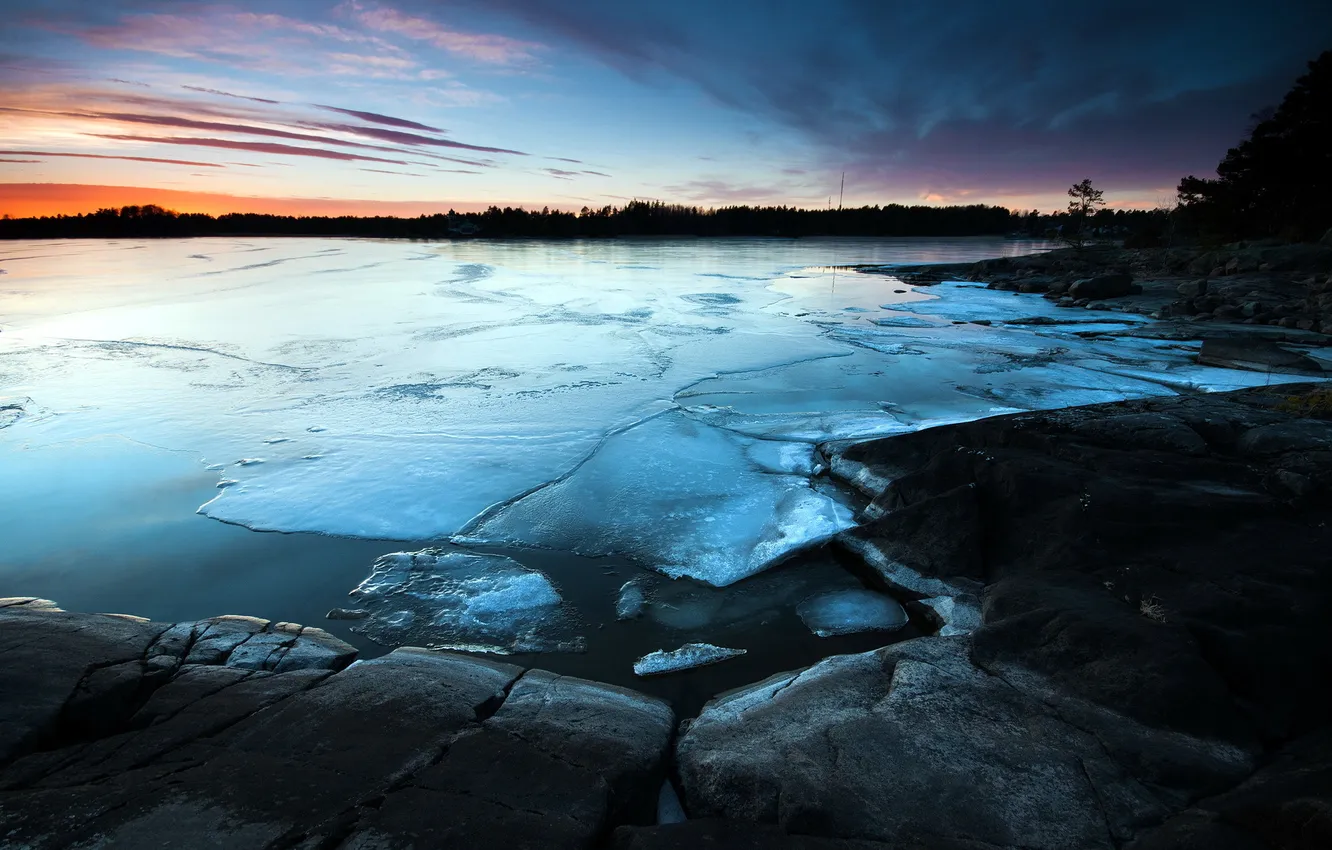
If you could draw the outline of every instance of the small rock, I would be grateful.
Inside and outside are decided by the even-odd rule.
[[[352,620],[363,619],[369,616],[369,611],[365,609],[356,609],[332,608],[326,615],[326,619],[337,620]]]

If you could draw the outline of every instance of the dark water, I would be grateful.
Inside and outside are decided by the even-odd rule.
[[[35,596],[53,599],[67,610],[134,614],[169,623],[223,614],[242,614],[323,627],[360,648],[365,658],[389,651],[350,630],[355,622],[324,619],[330,608],[352,605],[347,596],[381,554],[431,545],[429,541],[362,540],[318,535],[256,532],[197,515],[193,510],[215,494],[216,474],[205,470],[190,453],[167,452],[114,437],[33,447],[8,444],[0,454],[0,488],[4,488],[0,546],[0,596]],[[922,633],[915,622],[903,630],[823,638],[814,636],[795,615],[795,606],[807,593],[832,586],[856,586],[857,580],[832,553],[819,551],[721,591],[686,580],[672,581],[618,558],[591,559],[557,552],[489,548],[547,574],[578,613],[586,652],[491,656],[517,664],[626,686],[668,699],[682,716],[692,716],[711,695],[807,665],[831,654],[863,651]],[[652,650],[675,648],[686,642],[706,642],[748,650],[745,656],[690,671],[645,678],[633,674],[633,661]],[[615,620],[615,595],[624,582],[640,576],[650,583],[666,617]],[[70,482],[77,480],[85,498],[71,506]]]

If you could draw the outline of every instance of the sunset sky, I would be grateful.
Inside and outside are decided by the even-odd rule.
[[[0,212],[20,216],[147,202],[187,211],[406,215],[507,204],[572,208],[618,204],[635,197],[711,206],[735,203],[823,206],[846,172],[846,203],[995,203],[1016,208],[1063,206],[1065,186],[1090,176],[1118,206],[1153,206],[1169,200],[1181,175],[1208,174],[1258,110],[1275,104],[1332,32],[1332,4],[1307,0],[1255,2],[1003,2],[716,0],[633,2],[625,0],[295,0],[220,4],[142,0],[5,2],[0,42]]]

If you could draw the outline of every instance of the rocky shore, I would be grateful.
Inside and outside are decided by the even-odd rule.
[[[1284,338],[1326,345],[1332,340],[1332,242],[1310,244],[1241,243],[1215,248],[1124,249],[1115,247],[1090,247],[1082,250],[1062,249],[1035,255],[995,259],[967,264],[927,265],[891,269],[892,273],[915,285],[948,280],[975,280],[995,289],[1042,295],[1065,307],[1111,309],[1140,313],[1193,327],[1199,339],[1208,336],[1210,326],[1223,323],[1314,333],[1292,334]]]
[[[357,663],[354,649],[321,630],[236,616],[171,625],[122,616],[66,613],[39,599],[0,600],[0,847],[296,847],[937,848],[1219,848],[1332,847],[1332,418],[1332,391],[1319,383],[1211,395],[1189,395],[1001,417],[894,437],[822,446],[830,475],[862,498],[861,524],[833,543],[865,576],[936,621],[940,633],[861,654],[838,656],[713,698],[696,717],[678,721],[669,704],[629,690],[463,655],[407,648]]]

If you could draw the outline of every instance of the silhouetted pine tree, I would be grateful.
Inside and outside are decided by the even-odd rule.
[[[1178,186],[1182,212],[1205,234],[1228,238],[1251,236],[1281,236],[1293,239],[1318,239],[1332,226],[1332,51],[1326,51],[1310,63],[1308,73],[1300,77],[1277,109],[1255,125],[1248,138],[1230,150],[1217,168],[1217,179],[1184,178]]]

